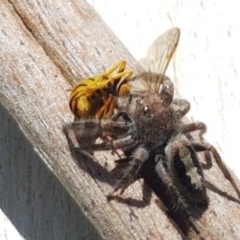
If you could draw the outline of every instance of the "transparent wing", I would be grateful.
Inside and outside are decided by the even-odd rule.
[[[150,85],[152,86],[147,86],[152,89],[159,90],[159,88],[163,80],[166,70],[178,44],[180,36],[180,29],[176,28],[172,28],[161,35],[156,39],[150,47],[147,52],[146,58],[140,60],[140,63],[148,74],[149,81],[144,83]]]

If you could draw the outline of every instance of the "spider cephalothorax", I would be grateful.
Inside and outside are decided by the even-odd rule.
[[[147,92],[140,95],[135,102],[133,110],[130,114],[135,121],[136,128],[137,128],[140,135],[144,136],[145,140],[150,142],[157,143],[161,143],[165,142],[168,137],[172,135],[172,134],[178,126],[179,123],[177,115],[176,115],[172,106],[164,103],[163,99],[159,98],[159,94],[155,93],[147,93]]]

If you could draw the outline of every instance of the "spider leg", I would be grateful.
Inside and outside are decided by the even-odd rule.
[[[176,188],[172,179],[169,174],[166,170],[164,164],[163,156],[161,155],[157,155],[155,159],[155,160],[157,163],[155,167],[156,172],[161,180],[167,187],[167,189],[171,192],[171,196],[172,200],[177,199],[178,202],[176,207],[187,211],[188,207],[181,195],[178,189],[179,188]]]
[[[96,138],[103,133],[112,133],[112,131],[115,135],[119,135],[127,133],[130,127],[130,125],[126,122],[117,122],[113,121],[110,119],[81,119],[69,124],[70,125],[65,125],[65,128],[73,130],[77,138],[81,139],[88,138],[93,137],[91,138]]]
[[[123,138],[107,141],[105,141],[101,143],[95,143],[91,144],[91,143],[86,146],[80,149],[88,150],[87,149],[95,151],[103,151],[119,149],[123,149],[126,147],[134,146],[136,144],[136,140],[134,136],[130,135],[127,136]]]
[[[120,194],[124,194],[123,193],[127,187],[128,187],[140,178],[139,172],[143,164],[149,157],[149,152],[147,148],[146,149],[143,145],[139,145],[141,146],[136,147],[132,154],[130,155],[128,159],[127,159],[129,163],[128,164],[124,171],[124,175],[123,176],[114,188],[112,192],[107,196],[110,197],[117,191],[120,190]]]
[[[177,188],[181,190],[182,194],[188,198],[186,199],[189,203],[203,207],[207,206],[208,202],[208,199],[205,186],[204,181],[203,171],[197,155],[196,151],[189,140],[183,135],[179,135],[170,141],[165,148],[166,167],[169,175],[172,179]]]
[[[164,164],[164,157],[161,155],[157,155],[156,157],[156,161],[157,163],[155,167],[156,172],[161,180],[166,186],[169,192],[170,192],[170,196],[172,200],[172,204],[173,202],[175,204],[177,200],[177,204],[172,206],[173,208],[180,209],[180,211],[184,213],[189,222],[195,231],[198,233],[202,232],[201,230],[202,226],[199,226],[195,221],[189,209],[190,209],[184,198],[182,196],[179,190],[176,186],[173,180],[166,169],[165,165]]]
[[[194,142],[195,140],[193,136],[189,133],[191,132],[199,130],[200,132],[199,136],[201,141],[203,141],[202,135],[207,132],[207,126],[202,122],[196,122],[188,124],[187,124],[182,128],[182,132],[186,134],[184,135],[191,141],[189,142]],[[209,151],[204,151],[204,156],[206,163],[201,165],[206,169],[210,169],[212,166],[211,155]]]
[[[109,69],[104,72],[103,77],[104,78],[109,79],[107,78],[111,78],[111,81],[115,83],[119,83],[121,80],[121,85],[119,90],[118,93],[119,96],[124,96],[129,94],[130,92],[130,85],[129,87],[128,82],[133,74],[133,72],[131,71],[125,70],[126,66],[126,61],[120,61],[117,63]],[[118,72],[113,75],[111,77],[111,75],[115,70]]]
[[[196,123],[191,123],[184,126],[182,132],[185,133],[200,130],[200,136],[201,142],[194,141],[192,138],[191,143],[197,153],[198,152],[205,151],[205,158],[207,165],[206,163],[207,168],[211,168],[212,164],[212,159],[210,154],[211,152],[218,166],[224,175],[226,179],[230,182],[238,196],[240,199],[240,191],[227,168],[216,149],[210,144],[205,142],[205,140],[203,143],[202,135],[206,132],[207,128],[205,124],[202,122],[194,122]]]
[[[240,191],[230,173],[224,162],[222,160],[218,152],[215,148],[215,147],[208,143],[198,142],[191,142],[192,145],[196,151],[196,152],[207,151],[211,152],[218,166],[227,180],[228,179],[229,183],[230,182],[234,189],[236,193],[240,200]],[[212,158],[211,158],[209,159],[208,159],[211,163],[212,166]]]
[[[183,99],[174,99],[172,102],[172,104],[176,105],[178,107],[176,111],[176,115],[178,116],[178,119],[180,119],[188,113],[190,109],[190,104],[187,100]]]
[[[148,185],[146,181],[144,179],[143,184],[143,196],[142,198],[144,202],[145,200],[147,206],[148,205],[149,205],[151,200],[152,194],[152,190]]]
[[[181,132],[185,134],[188,133],[192,132],[197,131],[199,130],[200,132],[199,136],[201,140],[202,138],[202,136],[205,132],[206,134],[207,128],[207,127],[205,123],[198,121],[199,122],[195,122],[187,124],[182,127]]]

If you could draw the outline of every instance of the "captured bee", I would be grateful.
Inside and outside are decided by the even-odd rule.
[[[124,160],[129,162],[125,170],[125,173],[110,195],[119,190],[121,195],[126,188],[139,178],[139,175],[145,162],[149,161],[152,156],[154,156],[155,168],[156,173],[168,190],[172,200],[172,205],[186,213],[191,222],[190,205],[197,205],[203,207],[207,207],[209,200],[207,195],[203,171],[199,159],[198,152],[205,152],[208,156],[208,161],[212,162],[212,158],[214,158],[222,172],[232,185],[240,199],[240,192],[230,173],[224,164],[216,149],[202,138],[207,129],[205,124],[201,122],[184,123],[183,118],[190,109],[190,103],[183,99],[173,99],[174,92],[174,88],[173,84],[169,78],[165,76],[165,72],[172,57],[179,41],[180,31],[177,27],[166,32],[158,38],[156,40],[147,52],[147,58],[142,63],[146,71],[138,76],[128,95],[122,97],[118,97],[116,106],[117,112],[109,119],[104,119],[100,122],[92,122],[92,126],[99,132],[112,132],[117,138],[99,143],[93,143],[88,145],[85,149],[98,150],[105,150],[122,149],[126,156]],[[71,126],[77,135],[82,124],[79,120],[71,124]],[[197,137],[193,137],[192,133],[196,131],[200,131]]]
[[[115,96],[121,96],[128,95],[130,91],[130,87],[127,82],[131,79],[133,72],[125,70],[126,65],[126,61],[120,61],[113,66],[102,74],[82,80],[79,84],[72,89],[70,89],[71,93],[69,103],[70,108],[75,117],[79,119],[85,118],[89,118],[93,117],[98,119],[103,118],[107,118],[112,117],[115,106],[116,100]]]

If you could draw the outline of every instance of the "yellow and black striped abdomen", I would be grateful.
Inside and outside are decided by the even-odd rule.
[[[78,85],[71,89],[71,93],[69,103],[70,108],[74,115],[78,118],[92,117],[101,118],[107,118],[112,116],[115,106],[116,101],[116,97],[125,95],[129,94],[130,90],[130,86],[128,83],[133,73],[130,71],[125,71],[126,61],[120,61],[112,67],[104,72],[102,75],[98,75],[93,77],[82,80]],[[117,73],[112,74],[116,69]]]

